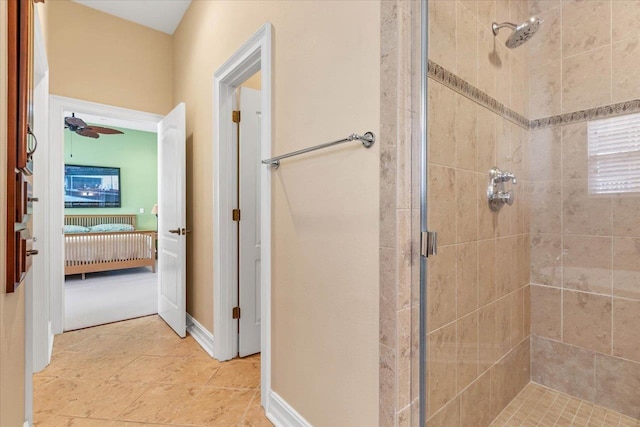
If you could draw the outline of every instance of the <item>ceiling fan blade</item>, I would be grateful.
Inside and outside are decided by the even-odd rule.
[[[93,138],[99,138],[99,134],[89,129],[80,129],[76,130],[76,133],[82,136]]]
[[[115,129],[108,128],[97,126],[90,126],[86,129],[102,134],[122,134],[124,133],[120,131]]]
[[[79,128],[83,128],[87,127],[87,125],[82,119],[74,117],[65,117],[65,123],[71,126]]]

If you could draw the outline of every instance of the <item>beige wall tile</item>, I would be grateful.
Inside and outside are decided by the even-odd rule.
[[[512,56],[507,47],[497,39],[501,36],[508,36],[508,31],[501,31],[495,41],[494,48],[494,55],[488,59],[495,70],[496,80],[496,92],[494,97],[500,102],[510,108],[511,106],[511,68]]]
[[[478,305],[478,242],[465,243],[457,246],[457,316],[461,317],[466,315],[477,309]]]
[[[597,48],[611,43],[611,1],[586,1],[572,0],[563,2],[562,9],[562,28],[563,56],[566,57]]]
[[[476,103],[461,95],[456,95],[456,121],[455,128],[456,150],[456,166],[461,169],[475,171],[477,167],[478,148],[477,117],[477,111],[478,107]]]
[[[428,2],[429,12],[429,58],[450,71],[456,73],[456,1],[438,0]]]
[[[573,236],[565,235],[563,241],[564,245],[563,252],[563,287],[567,289],[573,289],[610,295],[612,283],[611,269],[612,265],[610,256],[612,248],[612,241],[610,237],[581,236]]]
[[[511,310],[510,319],[510,337],[511,347],[513,348],[523,340],[525,336],[524,331],[524,289],[522,288],[508,296],[511,300],[510,305]]]
[[[638,399],[638,390],[640,390],[640,364],[635,362],[628,361],[604,355],[598,354],[596,357],[596,403],[613,409],[621,413],[632,417],[636,419],[640,419],[640,399]]]
[[[531,185],[532,190],[531,197],[531,233],[561,233],[561,185],[560,181],[544,181],[542,182],[533,182]]]
[[[562,247],[560,234],[534,234],[531,238],[531,283],[558,287],[562,287]]]
[[[531,379],[535,382],[568,394],[593,402],[595,398],[595,357],[594,352],[543,338],[531,336],[532,363]]]
[[[479,31],[478,40],[478,88],[492,97],[496,98],[496,69],[498,62],[498,55],[496,51],[496,42],[492,33],[489,25],[486,29],[481,27]]]
[[[511,345],[510,338],[511,334],[510,323],[511,311],[510,302],[511,304],[510,298],[505,297],[496,301],[495,305],[496,311],[496,335],[495,339],[496,343],[496,350],[497,352],[495,356],[496,360],[500,359],[511,350]]]
[[[478,207],[477,194],[477,173],[473,172],[468,172],[460,170],[456,170],[456,216],[457,242],[468,242],[478,239],[478,216],[477,211]]]
[[[638,60],[640,56],[640,37],[633,38],[618,42],[613,45],[612,68],[612,75],[613,86],[612,102],[618,102],[638,98],[640,95],[640,77],[637,72]],[[638,7],[640,10],[640,3]]]
[[[496,22],[500,23],[505,22],[510,22],[511,20],[509,4],[509,0],[496,0],[495,3],[496,18]],[[503,46],[511,32],[506,29],[502,29],[496,37],[496,40]]]
[[[428,289],[428,294],[427,327],[430,332],[456,319],[456,246],[440,247],[436,257],[430,257],[428,260],[428,272],[427,279],[429,284]]]
[[[560,114],[562,110],[561,100],[562,69],[560,60],[541,66],[531,67],[529,76],[530,98],[530,113],[531,119],[546,117]]]
[[[454,167],[456,159],[456,150],[455,129],[456,117],[455,113],[456,109],[456,94],[451,90],[436,82],[430,81],[428,93],[428,138],[429,162],[432,163]]]
[[[484,427],[489,425],[493,419],[491,411],[490,399],[491,393],[491,381],[490,372],[488,371],[481,376],[467,389],[462,393],[460,398],[461,402],[460,415],[461,413],[461,424],[465,426]]]
[[[613,355],[625,358],[636,362],[640,362],[640,334],[638,330],[640,323],[640,301],[630,300],[618,298],[613,298]]]
[[[531,333],[531,321],[532,323],[531,315],[532,311],[531,298],[531,286],[526,286],[524,289],[524,330],[525,336],[529,336]]]
[[[588,178],[588,149],[587,122],[578,123],[562,126],[562,169],[563,179]]]
[[[478,0],[478,19],[481,27],[487,29],[491,29],[492,22],[496,21],[496,4],[495,0]]]
[[[562,64],[562,112],[571,112],[611,103],[611,44],[573,56],[564,58]],[[583,25],[584,29],[590,27]]]
[[[534,335],[557,340],[561,340],[562,309],[561,300],[561,290],[547,287],[531,285],[531,333]]]
[[[511,68],[511,108],[518,113],[526,117],[528,116],[528,105],[529,95],[528,91],[529,77],[529,68],[520,60],[516,58],[512,61]]]
[[[477,59],[478,45],[477,40],[478,36],[477,25],[477,21],[473,13],[459,2],[456,4],[456,18],[457,22],[456,41],[456,67],[458,76],[462,78],[474,86],[477,85]]]
[[[592,196],[588,194],[588,183],[587,179],[563,180],[563,233],[568,234],[597,235],[611,235],[611,198],[607,196]]]
[[[500,298],[506,295],[518,287],[517,252],[517,237],[505,237],[496,240],[496,297]]]
[[[480,306],[487,304],[495,300],[496,296],[496,291],[495,286],[496,280],[496,246],[495,239],[491,239],[478,242],[478,302]]]
[[[478,174],[477,196],[478,208],[478,237],[481,239],[486,239],[493,238],[497,235],[498,221],[498,213],[491,210],[487,202],[488,174]]]
[[[640,299],[640,239],[634,238],[625,238],[613,237],[613,294],[617,296],[636,299]]]
[[[529,0],[529,10],[531,15],[536,15],[541,13],[561,6],[561,0]]]
[[[614,24],[612,28],[613,42],[640,35],[640,1],[636,0],[627,1],[621,0],[616,0],[612,2],[612,21]]]
[[[531,66],[537,66],[560,60],[562,47],[561,42],[561,26],[560,15],[561,9],[558,7],[541,13],[537,13],[534,15],[543,21],[536,35],[527,43],[529,47],[530,61]]]
[[[497,359],[498,352],[498,348],[496,340],[496,303],[491,303],[479,309],[478,314],[479,336],[479,372],[481,373],[485,371],[493,365]]]
[[[461,427],[460,420],[460,399],[461,398],[457,397],[451,401],[439,412],[427,420],[426,427]]]
[[[601,296],[579,292],[564,290],[563,295],[563,342],[608,354],[611,352],[611,297]]]
[[[614,197],[612,202],[613,218],[613,236],[640,237],[640,221],[638,221],[637,213],[640,212],[640,198],[636,197]]]
[[[477,18],[478,10],[478,0],[459,0],[459,3],[468,11],[469,11],[474,18]]]
[[[542,181],[557,180],[561,179],[561,158],[562,150],[561,127],[548,127],[550,128],[535,129],[530,132],[529,157],[528,155],[531,178],[534,181]]]
[[[484,107],[479,107],[477,110],[478,123],[477,127],[478,133],[477,150],[478,158],[477,171],[481,173],[488,174],[489,170],[496,164],[496,125],[497,115]]]
[[[379,347],[380,351],[379,373],[380,388],[379,397],[379,418],[382,425],[393,425],[396,413],[395,404],[395,397],[397,394],[396,379],[397,375],[396,358],[396,350],[381,344]]]
[[[429,415],[433,415],[448,403],[456,394],[457,359],[456,338],[456,323],[452,324],[433,332],[428,335],[428,371]]]
[[[457,388],[458,392],[462,390],[474,380],[478,374],[478,311],[472,313],[457,320],[457,358],[458,362],[457,379]]]
[[[455,221],[456,215],[455,179],[456,175],[454,169],[431,164],[428,165],[428,201],[429,205],[428,220],[429,229],[438,231],[439,245],[446,245],[455,243],[456,239],[456,225]]]

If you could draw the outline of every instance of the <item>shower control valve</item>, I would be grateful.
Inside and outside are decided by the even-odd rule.
[[[510,181],[514,184],[516,184],[517,180],[514,174],[510,172],[501,170],[495,166],[490,170],[489,177],[489,183],[487,193],[488,204],[492,211],[499,211],[504,204],[508,204],[510,207],[514,202],[515,196],[512,190],[505,190],[505,183]]]

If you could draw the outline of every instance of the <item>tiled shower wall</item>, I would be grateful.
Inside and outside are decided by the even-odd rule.
[[[526,1],[442,1],[429,1],[429,59],[444,68],[438,76],[430,74],[428,101],[428,228],[438,232],[438,254],[428,260],[427,295],[427,414],[429,427],[486,426],[530,380],[529,307],[529,229],[527,152],[528,127],[506,119],[500,110],[508,107],[521,115],[527,115],[528,60],[525,49],[509,50],[504,46],[505,32],[495,40],[490,28],[493,21],[523,21],[528,10]],[[514,187],[516,202],[497,213],[490,212],[486,198],[489,170],[493,166],[513,171],[520,181]],[[493,98],[488,104],[501,108],[487,108],[478,100]],[[480,90],[471,92],[469,85]]]
[[[588,189],[589,175],[587,121],[531,130],[530,148],[532,195],[531,232],[532,380],[640,419],[640,227],[640,198],[635,195],[591,195]],[[640,75],[636,70],[640,60],[640,1],[530,1],[531,13],[545,20],[541,30],[530,42],[531,74],[531,118],[535,119],[606,105],[640,97]]]

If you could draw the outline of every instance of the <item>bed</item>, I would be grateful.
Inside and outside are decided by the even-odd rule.
[[[131,226],[134,231],[85,232],[65,233],[65,275],[82,274],[83,279],[87,273],[141,267],[150,267],[152,272],[155,272],[156,254],[155,246],[156,236],[156,231],[135,230],[136,215],[65,215],[65,226],[75,226],[88,228],[105,224],[126,224]]]

